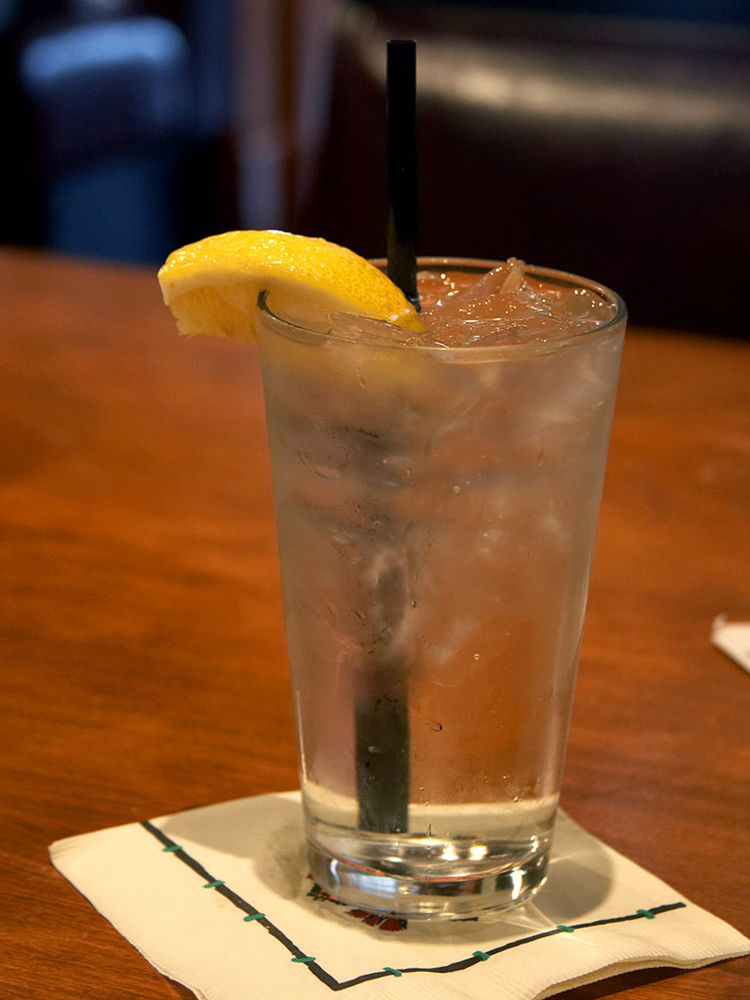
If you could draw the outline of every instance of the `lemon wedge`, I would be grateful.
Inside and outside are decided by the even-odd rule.
[[[165,303],[173,313],[180,332],[186,335],[205,334],[245,341],[255,340],[255,309],[259,293],[267,290],[270,309],[283,317],[300,322],[312,317],[321,318],[332,312],[345,312],[365,315],[404,326],[412,326],[417,323],[415,310],[400,290],[377,267],[347,249],[322,239],[269,230],[265,231],[235,231],[209,237],[172,252],[158,274]]]

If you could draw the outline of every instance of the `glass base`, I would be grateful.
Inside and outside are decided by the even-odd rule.
[[[411,919],[430,920],[452,920],[471,919],[497,912],[519,905],[535,894],[545,881],[549,853],[543,850],[515,867],[478,875],[466,875],[450,878],[415,878],[404,874],[396,876],[359,867],[331,856],[314,844],[309,844],[308,855],[312,877],[323,890],[341,902],[373,912]]]

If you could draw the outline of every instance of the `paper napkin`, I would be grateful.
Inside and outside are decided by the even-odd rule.
[[[713,622],[711,632],[711,639],[714,644],[750,674],[750,622],[729,622],[724,615],[720,615]]]
[[[491,921],[427,923],[385,919],[333,901],[312,882],[306,869],[299,792],[242,799],[65,839],[50,847],[52,862],[161,973],[191,989],[200,1000],[321,1000],[339,992],[353,1000],[481,1000],[496,995],[508,1000],[537,1000],[584,983],[635,969],[665,965],[688,969],[750,952],[750,940],[580,828],[565,815],[559,815],[548,881],[534,900]]]

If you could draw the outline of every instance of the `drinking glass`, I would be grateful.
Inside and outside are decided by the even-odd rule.
[[[619,296],[596,283],[564,273],[529,266],[526,274],[570,295],[571,331],[554,339],[462,347],[431,347],[395,327],[396,341],[380,336],[381,325],[345,316],[299,323],[274,315],[272,301],[260,299],[258,321],[305,824],[312,877],[325,891],[348,904],[409,918],[466,918],[522,902],[538,889],[545,877],[559,792],[626,316]],[[582,289],[610,304],[609,320],[583,332],[571,319]],[[420,270],[483,274],[494,262],[434,258],[420,261]]]

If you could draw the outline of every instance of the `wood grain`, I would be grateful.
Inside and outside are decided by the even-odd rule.
[[[162,1000],[186,993],[161,977],[49,866],[47,846],[60,837],[222,800],[295,787],[296,770],[258,360],[255,350],[221,341],[178,339],[152,273],[7,250],[0,255],[3,318],[0,339],[0,583],[4,741],[0,830],[4,887],[0,994],[4,1000]],[[750,344],[655,331],[633,331],[628,337],[612,441],[565,782],[564,805],[578,821],[698,903],[750,935],[750,678],[708,642],[711,620],[719,613],[750,621],[748,513],[750,494]],[[750,958],[683,973],[662,969],[617,977],[566,993],[570,1000],[739,1000],[750,996]]]

